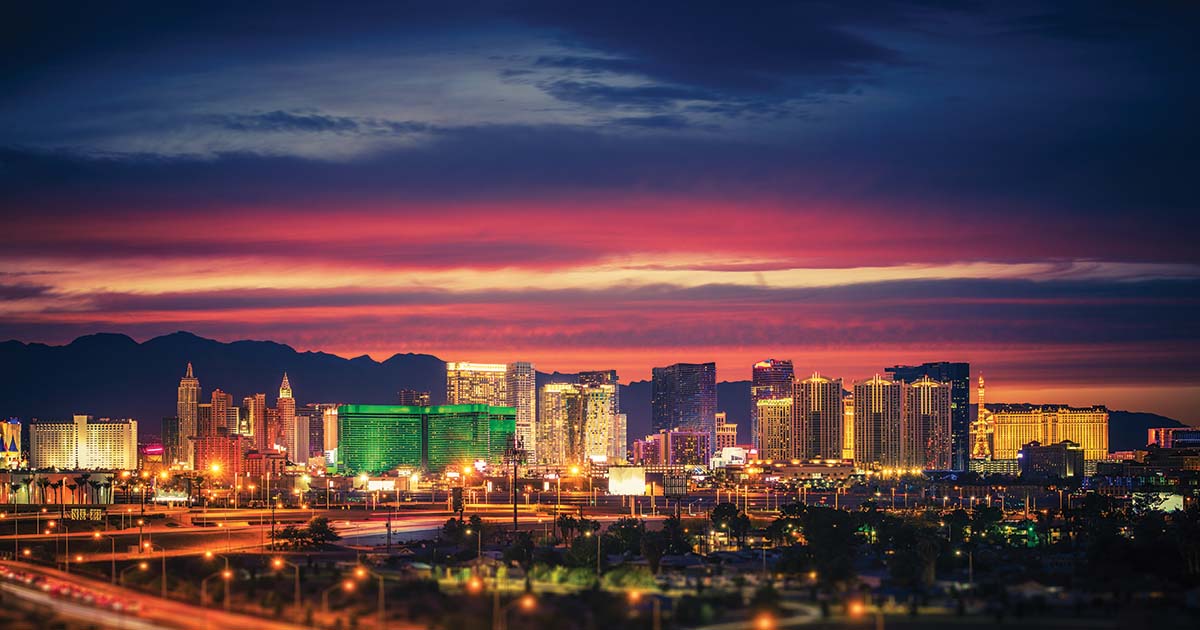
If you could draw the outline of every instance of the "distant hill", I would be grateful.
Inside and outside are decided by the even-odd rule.
[[[138,343],[124,334],[98,334],[83,336],[64,346],[9,341],[0,343],[0,417],[63,418],[79,412],[101,417],[138,418],[144,433],[157,433],[161,417],[174,415],[177,384],[190,360],[206,398],[215,387],[232,394],[237,405],[244,396],[264,391],[273,402],[282,375],[286,370],[298,402],[346,402],[387,404],[395,402],[397,391],[403,388],[429,391],[435,404],[445,403],[445,363],[436,356],[425,354],[397,354],[382,362],[364,356],[348,359],[321,352],[299,352],[286,345],[268,341],[240,341],[224,343],[181,331]],[[1144,447],[1147,427],[1184,426],[1178,421],[1151,413],[1112,411],[1110,423],[1110,449],[1125,450]],[[650,381],[637,381],[622,385],[621,404],[628,417],[628,434],[630,441],[650,433]],[[718,410],[727,411],[730,421],[739,424],[739,443],[749,442],[750,381],[718,382]],[[538,385],[575,380],[576,374],[538,373]]]
[[[445,402],[445,364],[435,356],[420,354],[398,354],[380,363],[366,356],[348,359],[321,352],[298,352],[286,345],[267,341],[242,341],[223,343],[181,331],[138,343],[123,334],[99,334],[84,336],[65,346],[0,342],[0,415],[27,418],[62,418],[81,412],[100,417],[130,417],[138,419],[144,432],[157,433],[162,417],[175,415],[177,386],[190,360],[206,398],[215,387],[232,394],[237,405],[244,396],[264,391],[273,402],[283,373],[287,372],[298,402],[330,402],[393,403],[400,388],[431,391],[435,403]]]

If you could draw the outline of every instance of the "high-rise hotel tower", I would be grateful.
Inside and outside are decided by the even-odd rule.
[[[190,467],[193,461],[192,444],[190,438],[198,435],[199,402],[201,390],[198,378],[194,377],[192,364],[188,362],[185,375],[181,380],[177,392],[177,416],[179,424],[179,430],[176,444],[166,446],[173,452],[179,463]]]

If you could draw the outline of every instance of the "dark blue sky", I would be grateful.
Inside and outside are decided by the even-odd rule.
[[[169,3],[29,4],[8,9],[0,35],[0,202],[9,237],[0,257],[0,336],[57,343],[97,329],[147,336],[182,328],[223,339],[258,337],[347,354],[428,351],[453,359],[531,358],[545,370],[617,367],[633,379],[674,360],[719,360],[723,378],[744,378],[754,360],[773,355],[853,380],[893,362],[967,358],[1024,394],[1163,410],[1198,420],[1200,231],[1195,211],[1200,10],[1185,2],[565,3]]]

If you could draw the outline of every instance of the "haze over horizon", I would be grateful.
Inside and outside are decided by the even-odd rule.
[[[0,209],[8,237],[0,251],[0,338],[61,344],[83,334],[112,330],[142,340],[181,329],[224,341],[256,337],[343,356],[430,353],[448,360],[534,361],[542,371],[616,368],[626,381],[648,378],[651,366],[715,360],[722,380],[744,380],[757,359],[791,358],[798,371],[859,379],[896,364],[955,359],[984,372],[1000,398],[1147,410],[1200,424],[1200,254],[1193,174],[1200,171],[1195,6],[1146,11],[1123,3],[874,3],[866,10],[834,3],[767,3],[751,9],[719,2],[564,4],[520,1],[513,6],[441,3],[435,8],[382,2],[339,7],[97,5],[62,10],[31,4],[15,7],[0,33]]]

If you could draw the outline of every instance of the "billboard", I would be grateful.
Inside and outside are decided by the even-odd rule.
[[[641,467],[622,466],[608,468],[609,486],[609,494],[624,496],[645,496],[645,469]]]

